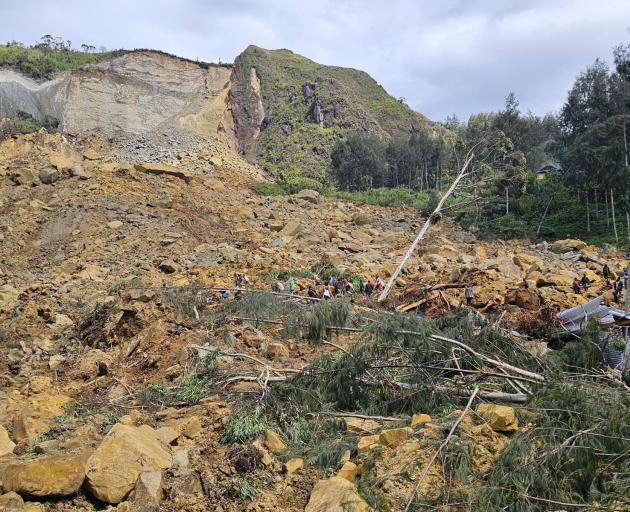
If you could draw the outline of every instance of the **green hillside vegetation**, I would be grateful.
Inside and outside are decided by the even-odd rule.
[[[289,183],[308,178],[327,182],[330,156],[335,143],[344,132],[358,132],[386,139],[401,137],[408,138],[412,132],[432,131],[436,127],[422,115],[415,112],[402,102],[392,97],[366,73],[353,69],[321,65],[288,50],[267,50],[250,45],[237,59],[235,63],[247,69],[256,68],[260,80],[264,106],[267,114],[256,150],[256,156],[260,164],[279,178]]]
[[[17,43],[0,45],[0,67],[10,67],[37,80],[47,80],[52,78],[55,73],[66,70],[76,69],[88,64],[102,60],[120,52],[105,51],[91,53],[69,49],[60,49],[39,45],[31,47],[27,47]]]

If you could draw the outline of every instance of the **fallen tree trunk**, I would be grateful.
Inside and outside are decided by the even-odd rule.
[[[462,342],[452,339],[437,335],[429,335],[432,339],[448,343],[456,346],[485,362],[492,365],[512,372],[540,383],[546,382],[545,376],[526,370],[487,356],[478,352],[471,347]],[[365,329],[345,327],[327,326],[326,330],[335,330],[343,332],[364,332]],[[242,317],[236,317],[233,319],[244,320],[249,320],[267,323],[278,324],[282,325],[284,322],[275,320],[257,319]],[[413,331],[402,330],[394,331],[395,334],[419,336],[425,336],[425,334]],[[510,377],[508,374],[506,377]]]
[[[387,284],[381,293],[378,298],[378,302],[384,301],[389,294],[393,285],[405,264],[412,255],[420,241],[424,238],[434,218],[441,210],[448,197],[452,194],[462,180],[467,174],[466,172],[474,156],[474,153],[469,153],[465,162],[460,171],[448,190],[441,199],[435,209],[429,216],[417,236],[400,262],[397,268],[390,277]]]
[[[545,382],[546,379],[542,375],[522,369],[484,355],[476,351],[467,345],[459,341],[436,335],[429,336],[433,339],[447,342],[457,346],[484,361],[495,366],[505,369],[540,382]],[[414,334],[413,332],[403,331],[399,331],[399,333],[410,334]]]

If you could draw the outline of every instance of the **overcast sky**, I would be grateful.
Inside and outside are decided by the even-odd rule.
[[[89,0],[1,0],[0,5],[0,41],[17,40],[30,44],[46,33],[70,39],[77,48],[82,43],[111,48],[154,48],[194,59],[230,62],[250,43],[267,48],[288,48],[321,63],[359,68],[368,72],[393,96],[405,98],[411,107],[437,121],[453,113],[466,120],[470,113],[499,109],[507,92],[514,91],[521,102],[521,110],[541,114],[559,109],[576,74],[598,56],[611,61],[611,48],[620,42],[630,42],[630,0],[243,0]]]

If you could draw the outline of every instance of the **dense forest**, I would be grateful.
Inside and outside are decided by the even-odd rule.
[[[596,243],[613,243],[626,246],[630,237],[630,173],[628,169],[628,111],[630,107],[630,45],[619,45],[613,51],[614,64],[611,68],[599,58],[578,75],[559,112],[542,116],[521,112],[515,94],[509,93],[500,111],[473,115],[465,122],[450,116],[444,124],[454,136],[438,137],[431,133],[414,134],[407,140],[385,140],[353,134],[337,142],[331,156],[331,176],[337,187],[349,198],[367,199],[386,196],[391,198],[393,193],[384,194],[382,187],[421,197],[428,209],[438,193],[445,189],[467,150],[474,147],[483,157],[477,171],[479,177],[452,200],[452,212],[459,221],[483,235],[513,237],[547,237],[582,236]]]

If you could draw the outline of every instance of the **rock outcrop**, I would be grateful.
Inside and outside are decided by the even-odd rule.
[[[368,504],[361,497],[356,490],[355,486],[346,478],[336,476],[326,480],[321,480],[316,483],[311,493],[309,501],[304,512],[367,512],[369,508]]]
[[[120,503],[133,490],[141,473],[159,471],[170,468],[172,464],[172,459],[170,451],[160,440],[155,430],[148,426],[135,427],[121,424],[115,424],[94,453],[87,462],[86,473],[87,477],[86,482],[90,492],[99,499],[107,503]]]
[[[77,493],[84,481],[86,463],[89,456],[88,451],[74,455],[67,455],[61,454],[42,457],[29,460],[21,460],[4,465],[0,465],[0,487],[4,493],[12,491],[26,496],[43,497],[68,496]]]
[[[164,126],[183,128],[199,133],[208,133],[208,124],[214,124],[215,134],[222,122],[231,73],[230,67],[210,65],[205,70],[197,63],[150,51],[134,51],[91,65],[86,69],[62,72],[50,81],[38,83],[13,71],[0,70],[0,117],[13,115],[20,109],[40,119],[47,115],[59,119],[61,131],[78,135],[94,130],[111,134],[117,132],[142,133]],[[220,114],[213,113],[217,103],[222,104]]]

